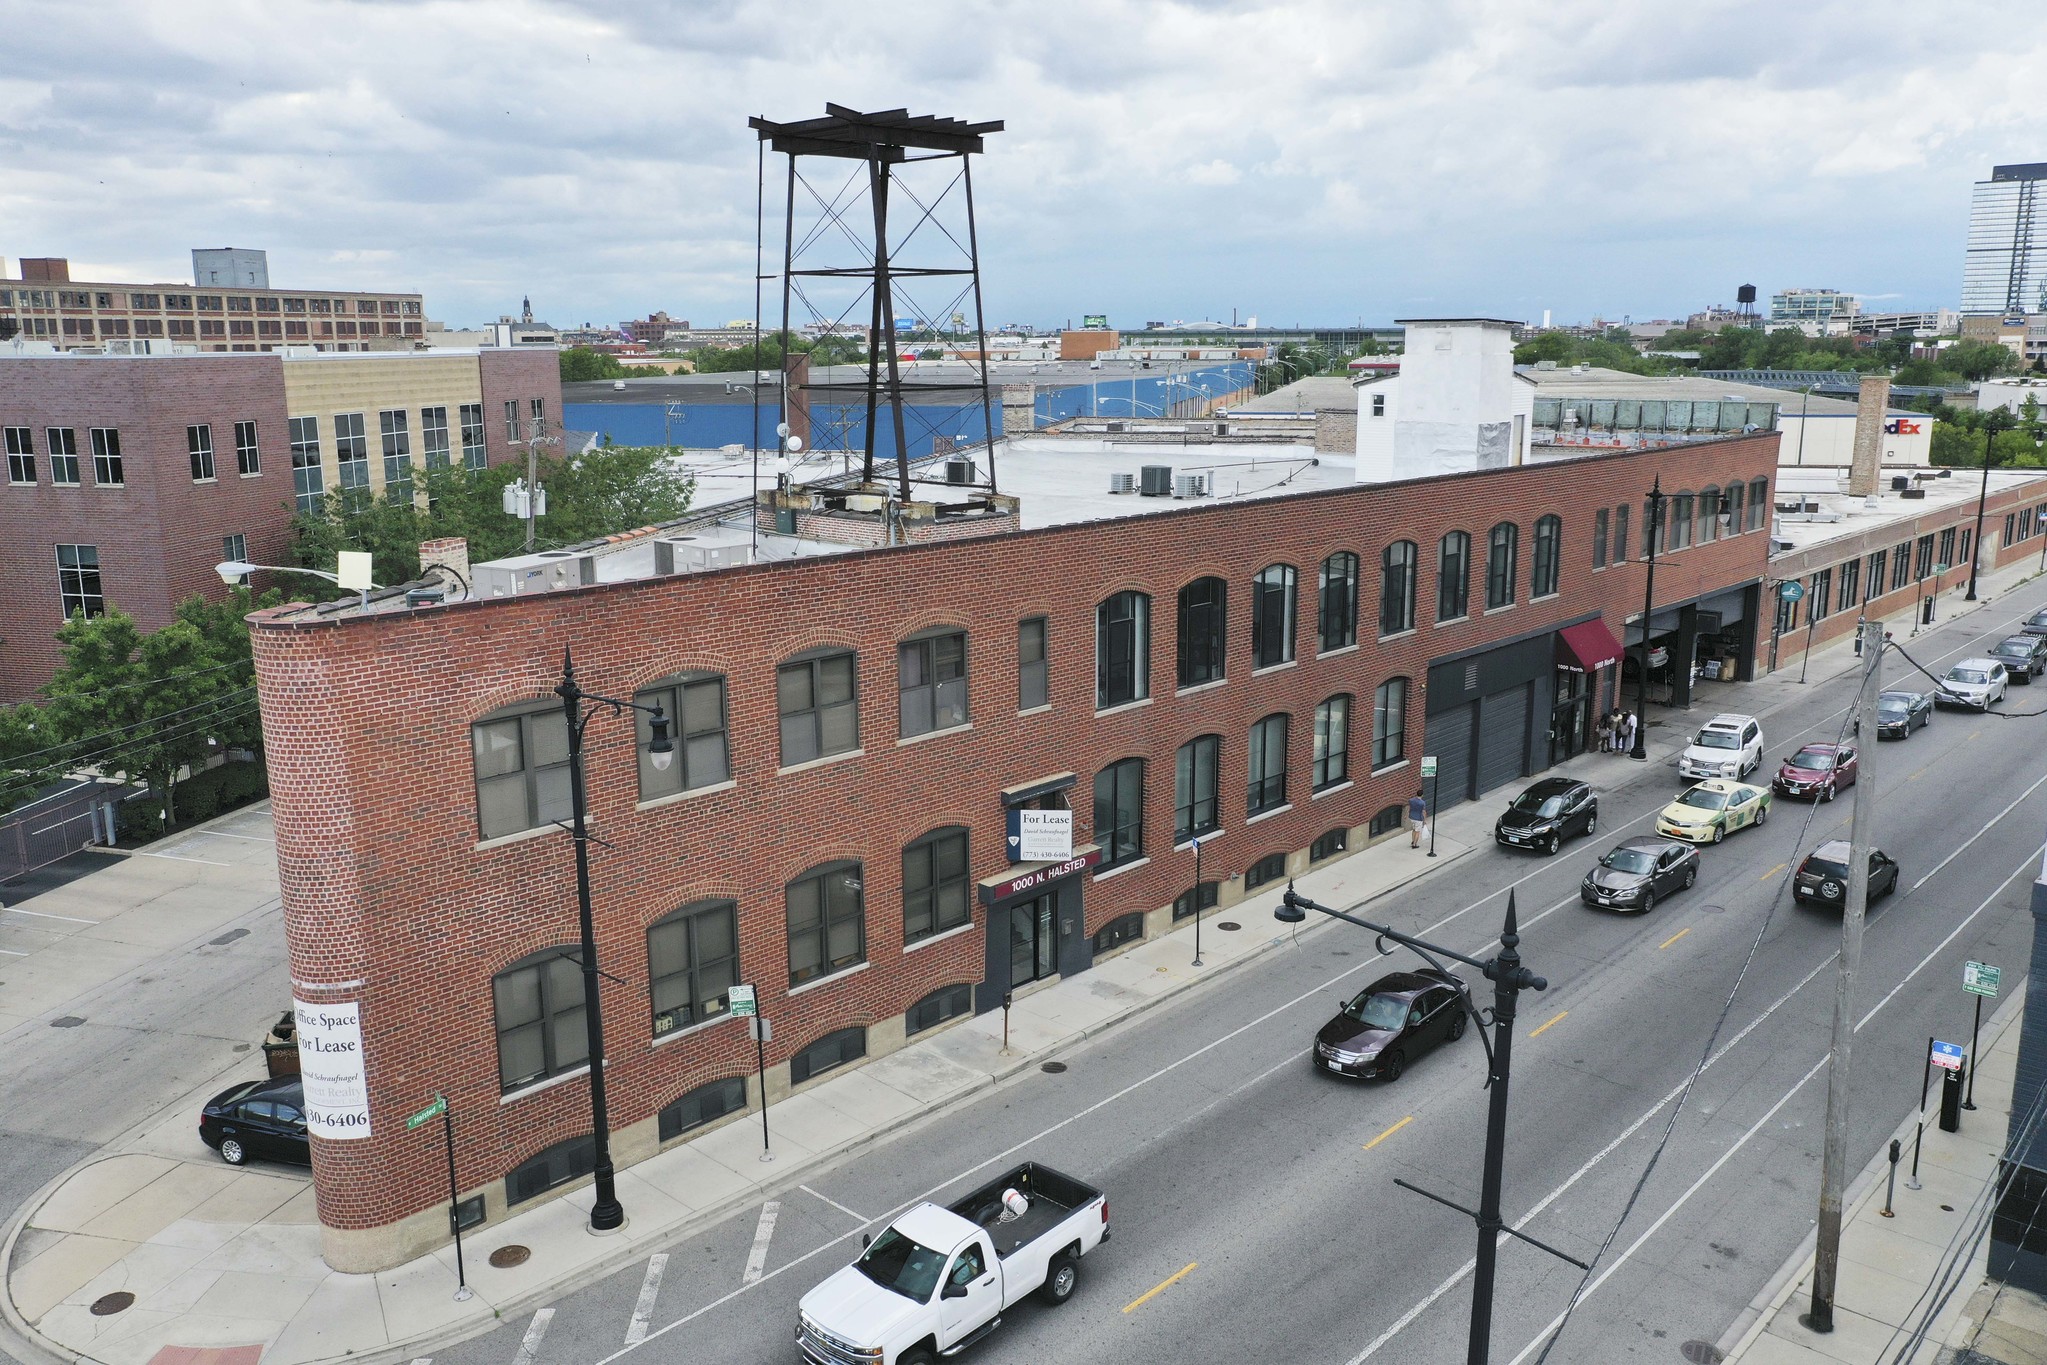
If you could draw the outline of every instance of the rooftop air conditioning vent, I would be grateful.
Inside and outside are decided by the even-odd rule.
[[[1110,481],[1109,492],[1113,495],[1128,495],[1135,492],[1136,484],[1135,476],[1127,472],[1112,472],[1109,477]]]
[[[948,484],[962,485],[974,482],[977,472],[975,462],[969,459],[956,458],[945,461],[945,479]]]
[[[1173,496],[1178,499],[1206,497],[1207,475],[1199,474],[1182,474],[1175,476]]]
[[[740,566],[750,562],[749,548],[746,544],[707,545],[692,537],[669,537],[654,541],[655,572],[662,576],[692,572],[701,572]]]
[[[1902,499],[1911,499],[1922,500],[1926,498],[1926,491],[1924,487],[1912,487],[1900,490],[1899,495]]]
[[[1148,465],[1141,467],[1141,478],[1140,489],[1141,495],[1149,497],[1160,497],[1169,496],[1172,491],[1173,470],[1170,466]]]

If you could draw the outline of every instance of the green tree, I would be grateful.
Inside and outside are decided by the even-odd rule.
[[[572,347],[562,351],[559,357],[560,377],[563,382],[578,382],[616,379],[626,377],[632,372],[612,355],[584,347]]]
[[[1965,340],[1943,350],[1940,357],[1941,367],[1953,371],[1966,380],[1978,382],[1991,377],[2017,371],[2021,366],[2019,359],[2009,348],[1997,343]]]
[[[246,618],[251,612],[279,605],[284,599],[281,591],[273,588],[258,596],[239,584],[218,601],[195,594],[178,605],[175,618],[198,632],[210,662],[215,692],[230,695],[255,685],[250,633]],[[232,713],[224,709],[212,735],[224,746],[261,753],[264,747],[260,715],[253,710]]]
[[[0,708],[0,815],[5,813],[61,775],[61,748],[55,726],[38,703],[23,702]]]

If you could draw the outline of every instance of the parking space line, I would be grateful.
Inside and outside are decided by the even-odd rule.
[[[0,955],[21,956],[25,957],[29,955],[28,953],[11,950],[0,949]]]
[[[1781,862],[1759,876],[1759,880],[1767,880],[1788,868],[1788,862]]]
[[[1979,831],[1955,849],[1931,870],[1912,884],[1910,891],[1914,894],[1951,862],[1958,857],[2020,804],[2047,782],[2047,773],[2037,779],[1979,829]]]
[[[275,839],[267,836],[253,836],[213,830],[201,830],[193,833],[207,837],[220,837],[250,841],[275,843]]]
[[[137,850],[133,856],[139,856],[178,861],[218,867],[232,867],[232,864],[203,859]]]
[[[863,1224],[872,1221],[853,1210],[824,1195],[807,1185],[798,1185],[799,1189]]]
[[[1668,938],[1659,945],[1659,951],[1669,947],[1690,932],[1691,926],[1687,926]]]
[[[1553,1026],[1567,1017],[1569,1010],[1559,1012],[1550,1019],[1535,1029],[1528,1035],[1531,1039],[1539,1036]]]
[[[656,1253],[650,1257],[645,1275],[624,1341],[626,1346],[634,1346],[644,1341],[648,1334],[651,1318],[663,1277],[668,1257],[667,1253]]]
[[[742,1285],[749,1286],[758,1283],[765,1271],[765,1262],[779,1213],[779,1202],[770,1200],[763,1205],[755,1236],[743,1274]]]
[[[1128,1314],[1189,1274],[1198,1266],[1198,1262],[1190,1262],[1189,1264],[1125,1306],[1121,1311]]]
[[[552,1307],[542,1307],[535,1312],[524,1335],[512,1365],[534,1365],[541,1345],[556,1310]]]
[[[7,913],[11,913],[90,926],[97,925],[99,921],[82,918],[28,910],[15,907],[5,907]]]
[[[1413,1121],[1415,1117],[1411,1114],[1404,1117],[1383,1131],[1371,1140],[1363,1145],[1362,1150],[1371,1150]]]

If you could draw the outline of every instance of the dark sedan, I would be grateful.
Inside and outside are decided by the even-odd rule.
[[[1935,707],[1931,694],[1905,690],[1881,692],[1877,705],[1878,739],[1906,739],[1912,731],[1930,724]]]
[[[2016,680],[2030,684],[2040,673],[2047,672],[2047,635],[2024,633],[2005,638],[1990,649],[1989,656],[2003,663],[2009,675]]]
[[[1823,844],[1804,860],[1794,877],[1794,899],[1839,907],[1845,898],[1851,848],[1847,841],[1835,840]],[[1900,874],[1899,864],[1879,850],[1872,850],[1869,856],[1868,901],[1873,902],[1896,891]]]
[[[198,1136],[232,1165],[241,1165],[251,1159],[267,1159],[303,1165],[311,1164],[301,1077],[290,1076],[243,1083],[219,1094],[202,1109]]]
[[[1467,1025],[1462,986],[1455,978],[1430,968],[1412,972],[1395,972],[1382,977],[1352,999],[1318,1033],[1312,1059],[1317,1069],[1341,1075],[1394,1081],[1417,1057],[1441,1044],[1461,1038]]]
[[[1603,856],[1581,884],[1581,901],[1590,907],[1644,913],[1650,912],[1661,897],[1692,887],[1698,875],[1701,854],[1691,845],[1653,836],[1640,836],[1623,841]]]
[[[1553,856],[1564,840],[1580,834],[1590,835],[1597,830],[1598,802],[1588,784],[1564,778],[1548,778],[1535,783],[1518,796],[1496,822],[1495,841],[1502,845],[1538,849]]]
[[[1839,790],[1855,783],[1859,773],[1858,753],[1854,744],[1813,743],[1806,745],[1785,760],[1773,781],[1773,789],[1782,795],[1807,797],[1816,801],[1832,800]]]
[[[2047,607],[2033,613],[2024,623],[2022,628],[2026,633],[2047,636]]]

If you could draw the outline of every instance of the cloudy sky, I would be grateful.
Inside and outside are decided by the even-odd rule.
[[[267,247],[276,285],[415,289],[451,325],[488,320],[530,293],[537,314],[559,324],[618,321],[658,307],[701,324],[751,316],[756,150],[747,115],[796,120],[840,104],[1007,121],[974,169],[990,322],[1056,323],[1103,311],[1116,323],[1256,315],[1268,323],[1378,322],[1422,313],[1653,319],[1732,299],[1736,284],[1839,286],[1891,307],[1956,303],[1970,184],[2000,162],[2047,160],[2047,31],[2028,4],[1876,0],[1665,3],[1661,0],[1150,0],[812,0],[0,0],[0,257],[68,255],[74,278],[184,280],[195,244]]]

